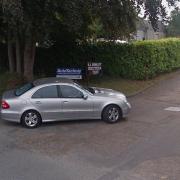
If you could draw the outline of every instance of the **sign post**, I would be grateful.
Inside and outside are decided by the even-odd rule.
[[[91,75],[99,75],[101,73],[102,69],[102,63],[88,62],[88,66],[87,64],[88,68],[88,74]]]
[[[98,62],[88,62],[87,65],[87,69],[86,73],[87,79],[87,84],[89,84],[89,80],[90,76],[97,76],[102,74],[102,63]]]
[[[77,79],[82,79],[82,69],[78,68],[58,68],[56,72],[56,77],[66,78],[70,79],[79,80]]]

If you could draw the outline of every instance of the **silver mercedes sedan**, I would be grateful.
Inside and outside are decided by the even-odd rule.
[[[68,79],[58,78],[45,78],[37,80],[32,83],[29,83],[15,90],[6,91],[2,96],[1,107],[1,119],[9,121],[19,122],[24,126],[28,128],[34,128],[40,126],[42,122],[46,122],[64,120],[97,119],[101,119],[109,123],[116,123],[122,118],[126,117],[131,107],[130,103],[126,99],[125,95],[117,91],[110,89],[99,88],[93,87],[84,87],[73,81]]]

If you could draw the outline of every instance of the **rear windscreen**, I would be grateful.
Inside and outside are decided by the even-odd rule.
[[[27,84],[26,84],[23,86],[15,90],[15,94],[16,96],[20,96],[34,87],[33,83],[29,83]]]

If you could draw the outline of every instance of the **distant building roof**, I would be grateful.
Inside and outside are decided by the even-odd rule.
[[[150,30],[154,31],[153,26],[152,28],[151,22],[147,21],[149,20],[139,19],[138,23],[137,24],[137,30],[145,31]],[[157,32],[164,32],[165,31],[165,27],[163,23],[161,22],[163,21],[158,21],[157,23],[158,27]]]

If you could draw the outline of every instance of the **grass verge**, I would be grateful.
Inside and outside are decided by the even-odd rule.
[[[123,92],[126,96],[130,96],[142,91],[146,89],[163,80],[165,80],[173,77],[177,75],[180,75],[180,70],[177,70],[177,71],[160,75],[157,77],[153,79],[144,81],[140,80],[139,81],[135,80],[130,80],[119,78],[115,78],[105,77],[92,80],[90,80],[89,85],[90,86],[94,86],[106,88],[109,88]],[[13,89],[24,83],[24,79],[17,75],[17,74],[3,73],[5,74],[0,74],[0,98],[4,91],[9,89]]]
[[[94,80],[90,81],[89,85],[92,86],[94,86],[108,88],[114,89],[122,92],[127,96],[135,95],[136,94],[150,87],[163,80],[169,79],[177,75],[180,75],[180,70],[178,70],[170,73],[166,73],[162,74],[157,77],[150,80],[130,80],[119,78],[111,78],[107,77],[102,79],[96,80]]]

